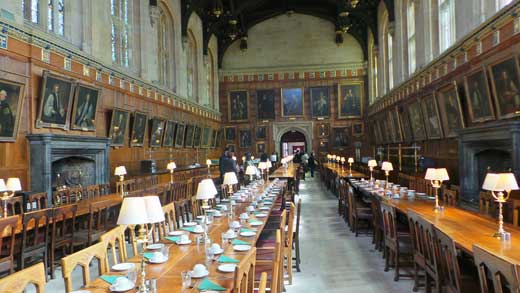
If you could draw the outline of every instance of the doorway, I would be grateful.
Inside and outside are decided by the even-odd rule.
[[[307,144],[305,136],[302,132],[296,130],[292,130],[283,134],[280,140],[280,149],[282,153],[282,157],[285,157],[289,155],[294,154],[298,150],[301,152],[307,152]]]

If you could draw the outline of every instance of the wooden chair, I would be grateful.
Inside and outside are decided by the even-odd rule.
[[[85,192],[85,196],[83,196],[87,199],[92,199],[99,198],[101,194],[100,187],[99,185],[89,185],[88,187],[87,185]]]
[[[33,193],[27,196],[26,212],[30,211],[43,209],[47,208],[47,199],[48,195],[47,192],[41,192],[37,193]]]
[[[262,271],[259,284],[258,293],[266,293],[267,277],[267,273],[263,272]]]
[[[192,196],[191,199],[190,203],[191,207],[192,217],[196,217],[202,215],[201,201],[196,198],[196,196]]]
[[[284,246],[284,257],[287,261],[287,265],[286,267],[288,278],[289,284],[292,284],[293,275],[292,268],[293,263],[292,252],[292,245],[294,238],[294,222],[296,210],[296,206],[291,201],[290,205],[290,209],[287,226],[287,238],[286,242]],[[300,201],[301,203],[301,198]]]
[[[431,292],[431,286],[432,282],[435,283],[436,292],[440,292],[440,279],[437,262],[436,252],[434,244],[434,238],[433,225],[424,219],[418,214],[411,210],[407,211],[410,232],[412,237],[414,264],[414,276],[415,282],[414,287],[414,291],[416,291],[419,285],[419,270],[424,271],[425,273],[425,282],[426,292]]]
[[[234,282],[233,289],[232,293],[254,293],[255,274],[256,252],[256,247],[252,247],[247,253],[235,269]]]
[[[106,183],[107,184],[99,184],[100,195],[107,195],[111,193],[111,191],[110,184]]]
[[[0,238],[0,255],[0,275],[5,273],[12,274],[14,271],[14,257],[15,237],[15,233],[18,223],[19,215],[15,215],[4,218],[6,217],[0,219],[0,235],[8,235]]]
[[[177,223],[185,223],[190,221],[191,207],[191,201],[186,199],[182,200],[174,201],[174,205],[176,209],[176,213],[177,219],[176,218]]]
[[[343,218],[347,218],[347,214],[346,212],[348,203],[347,202],[347,195],[346,197],[347,191],[347,184],[345,180],[344,179],[340,179],[339,183],[338,198],[338,213],[339,215],[345,217]]]
[[[403,231],[403,229],[399,229],[398,227],[395,208],[387,203],[388,202],[381,201],[381,208],[384,231],[385,243],[384,251],[385,259],[385,271],[389,270],[390,265],[395,266],[395,273],[394,280],[398,281],[401,276],[411,276],[409,275],[403,275],[400,273],[400,269],[406,259],[412,258],[412,253],[410,241],[410,234]]]
[[[91,281],[90,276],[90,266],[93,258],[97,258],[98,262],[99,275],[103,274],[107,271],[106,264],[106,246],[104,242],[100,242],[70,255],[65,257],[61,259],[62,269],[62,274],[64,279],[66,292],[70,292],[73,291],[72,284],[72,273],[75,268],[79,265],[82,269],[82,287],[87,285]]]
[[[163,212],[165,215],[165,220],[162,225],[163,235],[166,235],[165,236],[171,231],[178,229],[178,224],[177,226],[176,220],[175,207],[173,202],[161,207],[163,208]]]
[[[124,231],[126,237],[131,245],[130,246],[132,250],[132,256],[134,257],[139,255],[139,253],[137,245],[137,240],[136,231],[138,231],[139,226],[133,225],[126,225],[126,227]],[[128,250],[125,245],[126,250],[127,258],[129,257],[129,250]]]
[[[443,192],[443,200],[446,205],[451,206],[456,206],[458,201],[457,194],[455,191],[447,189],[446,188]]]
[[[58,249],[61,249],[63,255],[72,253],[73,251],[74,236],[77,210],[77,204],[73,204],[69,205],[66,205],[53,208],[53,216],[52,231],[50,253],[50,262],[51,278],[55,279],[55,263],[56,259],[55,254]]]
[[[27,259],[29,259],[29,264],[35,264],[34,259],[38,259],[38,261],[43,261],[46,273],[48,270],[48,259],[49,229],[49,222],[52,215],[52,209],[43,209],[22,214],[22,242],[18,261],[19,269],[25,269]]]
[[[3,205],[6,204],[7,206],[7,216],[19,215],[23,213],[24,212],[23,203],[23,197],[21,196],[15,196],[8,199],[4,202],[2,202],[2,214],[3,212]]]
[[[351,206],[351,210],[350,210],[352,222],[352,227],[356,237],[359,235],[359,225],[360,221],[366,222],[369,230],[372,223],[372,217],[373,219],[372,211],[370,207],[362,207],[354,196],[353,189],[349,186],[348,193],[348,205]]]
[[[492,292],[496,293],[509,292],[520,292],[520,268],[518,264],[508,259],[497,256],[477,245],[473,245],[473,252],[475,263],[479,273],[480,285],[481,292],[485,293]]]
[[[298,201],[296,219],[295,232],[294,230],[293,242],[295,253],[295,259],[294,259],[297,272],[301,271],[300,267],[301,261],[300,249],[299,236],[299,231],[301,212],[301,208],[302,202],[301,197]]]
[[[281,232],[280,230],[276,230],[276,240],[273,247],[269,248],[257,248],[256,273],[254,274],[263,273],[267,273],[268,277],[267,278],[269,285],[270,292],[275,293],[281,293],[283,286],[283,259],[282,254],[283,246]],[[265,255],[267,251],[270,252],[272,257],[269,259],[258,259],[258,255]]]
[[[57,190],[52,192],[52,198],[53,206],[65,205],[73,203],[73,202],[69,194],[69,190],[67,189],[63,189],[61,190]]]
[[[103,201],[91,202],[89,208],[88,235],[88,245],[90,245],[98,240],[101,235],[108,230],[115,226],[115,222],[111,222],[110,215],[110,209],[112,206],[112,202],[108,200]]]
[[[37,264],[22,270],[0,279],[0,292],[17,293],[23,293],[29,284],[33,284],[36,288],[36,293],[45,293],[46,278],[46,274],[45,267],[43,263],[39,263]]]
[[[372,197],[371,205],[373,218],[372,219],[372,225],[374,229],[373,238],[373,244],[375,245],[375,249],[381,251],[384,245],[384,230],[381,209],[381,197],[377,196]]]
[[[493,203],[493,198],[490,192],[488,191],[482,191],[480,192],[479,201],[479,209],[480,213],[487,215],[490,215],[492,209],[491,208],[491,207]]]
[[[140,178],[136,178],[135,181],[136,188],[133,190],[142,190],[146,189],[147,185],[146,186],[145,178],[139,177]]]
[[[125,238],[125,234],[126,226],[118,226],[100,236],[100,242],[103,242],[108,249],[111,253],[113,264],[116,264],[124,262],[127,260],[126,245]],[[109,262],[109,258],[107,255],[106,259],[106,268],[110,268],[111,266]]]
[[[85,191],[83,187],[79,186],[75,187],[71,187],[69,190],[69,196],[72,201],[75,202],[79,201],[85,198]]]

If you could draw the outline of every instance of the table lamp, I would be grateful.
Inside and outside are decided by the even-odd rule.
[[[375,160],[370,160],[368,161],[368,165],[370,172],[370,181],[373,181],[374,177],[373,179],[373,168],[377,166],[377,161]]]
[[[115,176],[119,176],[119,181],[122,183],[124,180],[124,175],[128,174],[127,173],[125,166],[119,166],[115,168],[114,174]],[[124,186],[125,185],[121,184],[121,195],[123,198],[124,194]]]
[[[336,155],[331,155],[332,163],[334,164],[336,161]]]
[[[343,164],[344,166],[345,160],[346,162],[345,158],[346,157],[341,157],[340,161],[342,166]]]
[[[352,165],[354,162],[354,158],[350,157],[348,159],[349,166],[350,176],[352,176]]]
[[[260,171],[260,173],[263,180],[264,177],[264,169],[265,171],[268,167],[267,166],[267,162],[259,162],[258,164],[258,168]]]
[[[434,188],[435,192],[435,204],[434,211],[438,211],[442,208],[439,206],[438,197],[438,189],[441,187],[442,181],[446,181],[449,180],[449,176],[446,168],[428,168],[426,172],[425,177],[426,180],[430,180],[433,188]]]
[[[212,163],[211,159],[207,159],[206,162],[206,163],[208,170],[208,177],[210,177],[210,168],[212,164]]]
[[[170,172],[170,183],[173,183],[173,175],[174,171],[176,168],[176,163],[172,161],[167,164],[167,168]]]
[[[243,163],[244,165],[246,161],[246,157],[245,156],[241,156],[243,157],[241,158]]]
[[[386,181],[385,189],[389,188],[388,187],[389,181],[389,172],[392,171],[393,171],[393,166],[391,162],[385,161],[382,164],[382,165],[381,169],[385,171]]]
[[[164,213],[158,196],[147,196],[143,197],[127,197],[123,200],[117,222],[118,225],[140,225],[139,234],[137,241],[138,243],[142,243],[143,247],[143,253],[141,261],[141,282],[137,292],[143,293],[152,291],[147,287],[145,282],[146,278],[146,274],[144,252],[146,248],[146,244],[149,240],[145,227],[146,224],[153,224],[165,221]]]
[[[14,197],[16,191],[22,191],[20,179],[18,178],[8,178],[7,182],[8,183],[4,184],[4,188],[0,188],[3,189],[3,193],[1,199],[4,203],[4,217],[7,217],[7,200],[13,197]],[[11,192],[10,194],[8,193]]]
[[[218,193],[212,179],[204,179],[199,183],[197,188],[196,199],[198,200],[202,200],[203,202],[202,209],[206,209],[210,207],[207,200],[215,198],[215,196]]]
[[[245,174],[250,176],[250,181],[254,180],[253,179],[253,176],[256,175],[256,167],[255,167],[252,165],[248,166],[247,167],[245,173]]]
[[[238,180],[235,172],[228,172],[224,174],[223,184],[228,186],[228,193],[230,196],[233,192],[233,186],[234,184],[238,184]]]
[[[505,232],[503,228],[503,211],[502,206],[509,198],[512,190],[518,190],[519,187],[514,174],[512,173],[488,173],[485,178],[482,188],[485,190],[491,191],[493,197],[499,206],[499,213],[498,218],[499,223],[498,231],[492,237],[502,238]]]

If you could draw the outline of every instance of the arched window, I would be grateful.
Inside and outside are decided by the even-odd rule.
[[[112,61],[117,64],[128,68],[130,63],[130,58],[129,54],[130,50],[130,39],[129,41],[130,33],[129,0],[111,0],[111,17],[112,21],[111,28],[111,39]]]
[[[454,43],[455,39],[455,31],[454,8],[454,0],[439,0],[439,35],[440,53],[441,53],[450,47]]]
[[[411,75],[415,72],[416,66],[416,42],[415,19],[415,6],[413,0],[409,0],[407,8],[407,23],[408,45],[408,63],[409,75]]]
[[[36,24],[40,23],[40,13],[39,0],[23,0],[22,3],[22,9],[24,17],[24,19],[33,23]]]
[[[512,0],[496,0],[496,3],[497,11],[508,5],[508,4],[512,2]]]
[[[192,32],[188,31],[187,56],[187,79],[188,77],[187,84],[187,94],[188,98],[194,99],[198,103],[198,75],[197,52],[197,45],[196,40]]]
[[[208,58],[207,73],[208,93],[208,97],[210,105],[211,108],[215,108],[216,103],[215,84],[215,63],[214,65],[215,60],[211,49],[208,49]]]
[[[390,31],[387,31],[387,40],[386,44],[387,48],[387,54],[388,74],[388,87],[387,91],[389,91],[393,88],[394,84],[393,63],[393,37]]]
[[[47,25],[48,31],[56,34],[64,37],[64,27],[65,15],[64,17],[65,9],[65,0],[48,0],[47,10],[48,16],[47,21]]]
[[[159,7],[159,17],[157,29],[157,38],[158,42],[157,46],[158,58],[158,77],[161,84],[169,88],[174,88],[174,67],[175,53],[173,44],[174,36],[173,21],[171,15],[166,8],[161,4]]]

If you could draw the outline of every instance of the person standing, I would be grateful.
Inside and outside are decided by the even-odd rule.
[[[224,174],[225,174],[224,167],[224,159],[225,161],[228,155],[229,149],[227,146],[224,150],[223,154],[220,156],[219,161],[220,178],[220,182],[223,182]]]
[[[310,170],[311,176],[312,177],[314,177],[314,173],[316,166],[316,161],[314,155],[314,153],[312,152],[309,157],[308,160],[308,166]]]
[[[13,135],[14,125],[14,116],[7,100],[7,92],[4,90],[0,90],[0,136],[3,137],[9,137]]]

